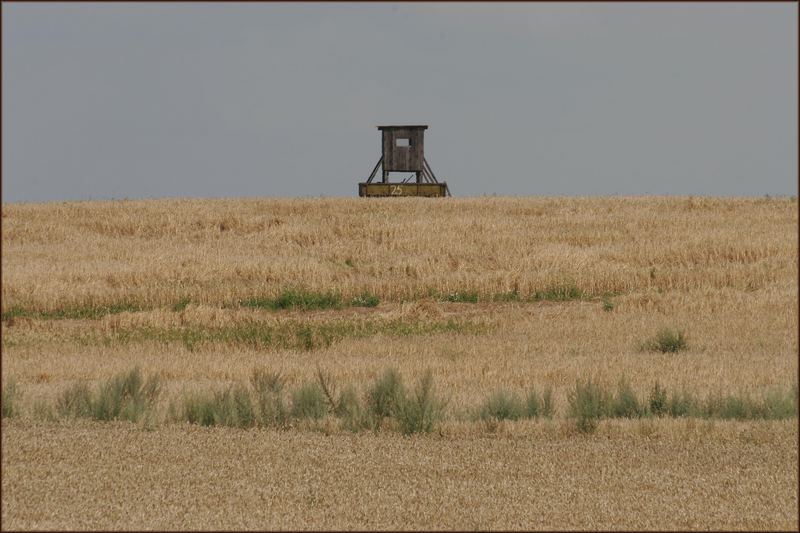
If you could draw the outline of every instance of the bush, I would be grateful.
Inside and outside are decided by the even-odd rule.
[[[480,409],[480,418],[483,420],[491,419],[502,420],[516,420],[526,415],[526,406],[516,394],[503,390],[497,390],[489,396]]]
[[[246,387],[238,383],[220,391],[189,394],[184,397],[183,410],[183,418],[190,423],[205,426],[212,426],[217,425],[229,427],[248,428],[254,426],[256,421],[256,416],[251,397]]]
[[[675,392],[671,395],[667,407],[667,412],[670,417],[677,417],[696,416],[698,413],[698,407],[696,399],[691,396],[684,390],[679,393]]]
[[[196,424],[204,426],[213,426],[216,422],[216,418],[215,414],[216,408],[215,401],[213,393],[193,393],[184,395],[183,399],[182,414],[182,418],[192,424]]]
[[[613,399],[610,406],[610,415],[619,418],[636,418],[644,415],[644,409],[640,404],[633,390],[624,378],[619,383],[617,393]]]
[[[764,397],[763,402],[763,414],[764,418],[778,420],[791,418],[798,415],[797,390],[796,385],[791,390],[787,392],[777,389],[767,392]]]
[[[18,394],[18,390],[16,384],[16,380],[13,378],[9,378],[3,387],[2,392],[2,403],[1,407],[2,413],[2,418],[6,418],[16,416],[18,412],[18,410],[16,398]]]
[[[326,414],[328,410],[324,393],[316,382],[309,382],[292,392],[292,407],[291,414],[296,418],[311,418],[317,420],[323,418]]]
[[[290,412],[283,399],[284,380],[278,373],[274,373],[261,369],[254,369],[251,378],[251,384],[255,392],[258,411],[258,420],[261,426],[285,428],[289,426]]]
[[[435,396],[433,378],[431,372],[427,371],[419,381],[413,393],[408,397],[404,397],[398,402],[396,416],[402,433],[406,435],[421,432],[430,433],[436,424],[444,415],[445,402]]]
[[[338,401],[336,415],[341,418],[343,426],[347,429],[354,432],[358,432],[368,425],[365,413],[355,389],[351,386],[341,392]]]
[[[542,396],[542,403],[541,416],[547,418],[553,418],[555,411],[553,398],[552,391],[552,387],[548,386],[545,390]]]
[[[366,408],[369,415],[378,423],[385,417],[389,417],[394,416],[397,412],[399,403],[405,396],[405,392],[401,377],[395,369],[389,368],[383,374],[367,391]]]
[[[139,421],[147,410],[152,409],[160,392],[160,381],[156,375],[151,376],[147,381],[144,380],[138,367],[126,373],[119,374],[100,386],[97,397],[91,403],[92,417],[97,420],[107,421],[112,420],[127,420],[133,422]]]
[[[666,389],[661,387],[658,381],[656,381],[649,397],[649,408],[651,413],[656,416],[660,417],[667,414],[668,402]]]
[[[576,423],[578,430],[584,433],[591,433],[596,429],[598,421],[602,417],[607,416],[610,402],[608,393],[598,385],[589,380],[584,384],[580,382],[576,383],[575,389],[568,393],[569,416],[576,419]]]
[[[686,349],[686,341],[682,331],[665,328],[658,332],[654,338],[644,343],[644,349],[651,351],[658,351],[664,353],[674,353]]]
[[[75,417],[92,417],[92,394],[87,384],[83,382],[79,382],[71,385],[60,394],[56,402],[56,410],[60,416]]]
[[[525,411],[525,416],[528,418],[536,418],[540,416],[542,412],[543,402],[535,389],[531,389],[528,394],[526,398]]]

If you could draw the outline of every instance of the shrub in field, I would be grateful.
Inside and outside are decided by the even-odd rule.
[[[609,415],[613,417],[622,418],[636,418],[642,416],[645,412],[645,410],[638,400],[633,390],[624,378],[618,384],[617,392],[610,403]]]
[[[432,431],[436,423],[444,417],[445,402],[436,396],[431,372],[427,371],[420,380],[412,393],[401,398],[397,405],[396,416],[401,432],[406,435],[422,432],[428,433]]]
[[[87,384],[83,382],[73,384],[63,391],[58,397],[56,401],[56,410],[59,415],[69,417],[92,417],[92,394]]]
[[[608,297],[604,297],[603,300],[603,310],[608,312],[613,311],[614,307],[615,307],[612,301]]]
[[[18,410],[17,403],[17,399],[18,392],[15,379],[10,377],[2,388],[2,404],[1,408],[2,412],[2,418],[6,418],[15,416]]]
[[[58,398],[56,404],[56,411],[62,416],[93,418],[100,421],[121,420],[136,422],[141,420],[151,412],[160,393],[161,386],[158,376],[154,375],[145,381],[138,367],[130,371],[116,375],[100,385],[95,396],[86,383],[76,383],[65,390]]]
[[[341,393],[337,395],[337,388],[332,378],[318,367],[317,370],[317,378],[319,386],[323,393],[329,411],[342,420],[342,424],[346,429],[356,432],[369,425],[365,412],[359,400],[358,395],[354,387],[350,386],[344,389]]]
[[[363,429],[369,424],[364,410],[354,387],[350,386],[343,390],[338,399],[336,415],[342,420],[343,427],[353,432],[357,432]]]
[[[126,420],[134,422],[139,421],[148,410],[152,408],[160,392],[160,380],[155,374],[145,381],[138,367],[126,373],[119,374],[101,385],[96,398],[91,401],[92,411],[92,417],[97,420]]]
[[[288,427],[290,416],[290,411],[283,398],[284,381],[280,374],[269,372],[263,369],[254,369],[251,378],[251,385],[255,391],[259,425],[266,427],[275,427],[284,428]]]
[[[697,400],[684,390],[679,393],[674,391],[671,395],[668,402],[666,411],[670,417],[680,417],[695,416],[699,413],[699,409]]]
[[[479,414],[482,420],[492,419],[501,420],[516,420],[526,415],[526,406],[520,398],[514,393],[503,390],[497,390],[489,396],[480,408]]]
[[[292,404],[291,413],[294,418],[309,418],[317,420],[323,418],[328,411],[326,400],[324,393],[317,382],[308,382],[292,392]]]
[[[576,423],[578,430],[584,433],[590,433],[594,431],[600,418],[607,416],[610,402],[609,394],[599,385],[590,380],[585,383],[577,382],[575,388],[568,393],[568,410],[569,416],[576,419]]]
[[[391,368],[386,370],[380,378],[376,380],[374,384],[368,388],[366,402],[366,408],[368,413],[374,420],[378,422],[385,417],[390,417],[395,415],[399,404],[405,396],[405,391],[401,375],[394,369]]]
[[[217,425],[229,427],[248,428],[256,424],[256,415],[249,392],[246,387],[237,383],[221,391],[217,391],[189,394],[184,396],[183,407],[183,418],[190,423],[206,426],[212,426]]]
[[[658,381],[656,381],[649,396],[649,408],[651,413],[656,416],[660,417],[667,414],[668,405],[667,390],[661,387]]]
[[[213,393],[206,392],[202,393],[192,393],[184,395],[183,399],[182,412],[180,417],[192,424],[196,424],[204,426],[211,426],[215,425],[216,421],[215,413],[216,409],[215,401]]]
[[[552,387],[548,386],[545,390],[542,396],[541,416],[545,418],[552,418],[555,413],[555,409],[552,391]]]
[[[666,328],[659,331],[654,338],[647,341],[643,344],[643,348],[648,351],[658,351],[664,353],[674,353],[686,349],[687,344],[684,336],[683,331]]]
[[[529,418],[536,418],[541,417],[548,418],[552,418],[554,411],[552,392],[552,387],[547,387],[543,394],[539,395],[537,391],[532,388],[527,394],[525,408],[525,416]]]
[[[764,396],[762,409],[764,418],[778,420],[785,419],[797,416],[798,410],[797,384],[792,389],[786,392],[776,389],[767,392]]]

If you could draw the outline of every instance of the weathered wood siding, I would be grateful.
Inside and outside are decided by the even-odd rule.
[[[424,128],[412,128],[382,129],[382,138],[383,170],[388,172],[397,171],[422,171],[424,163]],[[397,146],[397,139],[408,139],[408,146]]]

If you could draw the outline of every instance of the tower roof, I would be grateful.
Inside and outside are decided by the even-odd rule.
[[[426,129],[429,127],[426,125],[385,125],[376,127],[380,130],[389,129]]]

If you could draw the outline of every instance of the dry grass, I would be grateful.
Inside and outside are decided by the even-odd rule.
[[[386,300],[412,298],[432,290],[442,294],[475,292],[484,297],[516,289],[522,296],[570,283],[587,293],[734,289],[748,291],[763,289],[780,280],[796,279],[797,205],[788,199],[639,198],[576,199],[534,199],[478,198],[440,201],[413,199],[205,200],[125,201],[3,205],[3,311],[18,307],[46,310],[125,303],[149,307],[170,307],[185,297],[211,305],[259,295],[274,296],[286,286],[301,285],[322,293],[337,288],[345,298],[357,297],[364,289]]]
[[[2,379],[18,384],[17,416],[3,423],[3,527],[302,528],[789,528],[797,526],[797,422],[602,421],[595,437],[579,436],[565,419],[567,395],[578,380],[590,380],[614,389],[623,375],[639,398],[647,397],[655,380],[671,391],[683,388],[696,395],[761,392],[795,385],[798,370],[797,205],[796,200],[684,198],[531,199],[478,198],[440,200],[173,200],[2,205]],[[221,390],[235,382],[247,383],[255,367],[281,373],[289,390],[316,379],[317,367],[341,387],[363,387],[394,366],[410,386],[430,369],[438,393],[448,399],[448,420],[431,436],[404,439],[393,433],[351,435],[323,422],[292,431],[203,430],[162,422],[151,432],[123,425],[38,421],[41,408],[78,380],[99,383],[136,366],[162,379],[164,404],[190,391]],[[520,395],[552,388],[557,417],[551,422],[474,422],[471,415],[499,387]],[[242,300],[275,298],[288,288],[341,296],[342,308],[276,310],[238,305]],[[685,334],[686,348],[673,354],[641,349],[666,328]],[[349,302],[365,293],[378,297],[377,307],[352,307]],[[110,481],[123,472],[133,477],[122,486]],[[566,288],[576,295],[558,301]],[[100,506],[103,493],[114,505]]]
[[[793,423],[729,423],[715,425],[661,422],[643,430],[630,421],[588,438],[566,434],[559,429],[540,429],[535,423],[508,434],[405,438],[396,434],[325,435],[320,433],[243,430],[173,426],[146,433],[125,425],[24,426],[14,422],[3,431],[3,528],[70,529],[395,529],[622,529],[715,530],[794,529],[797,525],[797,429]]]

